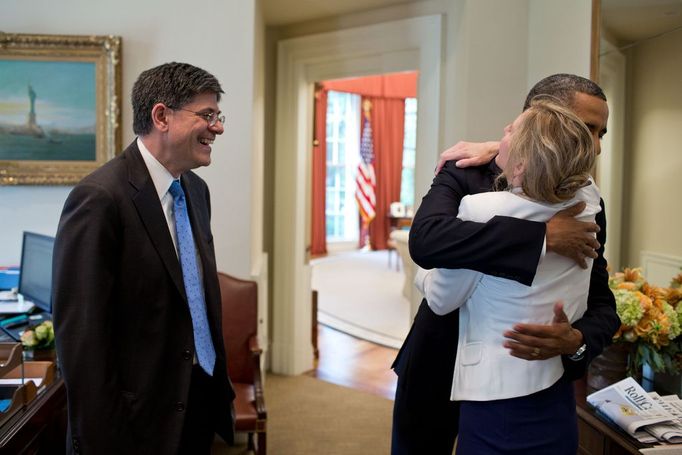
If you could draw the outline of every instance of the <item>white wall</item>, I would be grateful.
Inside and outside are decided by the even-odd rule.
[[[542,78],[553,73],[571,73],[590,78],[590,57],[592,0],[529,0],[528,83],[527,90]]]
[[[252,148],[254,75],[254,31],[255,13],[254,0],[203,0],[200,4],[179,0],[167,0],[162,3],[131,0],[100,2],[88,0],[62,0],[58,2],[47,0],[3,0],[0,18],[0,31],[13,33],[122,35],[122,110],[123,142],[125,146],[133,140],[130,92],[137,75],[147,68],[170,61],[184,61],[206,69],[218,78],[226,92],[220,105],[227,118],[226,132],[214,144],[213,165],[198,172],[207,180],[211,190],[213,211],[213,230],[219,269],[241,277],[250,277],[252,262],[252,190],[251,185],[253,162]],[[0,224],[0,264],[15,263],[19,260],[20,232],[27,229],[50,234],[55,234],[60,211],[68,191],[67,187],[0,187],[0,208],[3,220]]]
[[[499,139],[505,126],[520,112],[526,88],[528,25],[528,0],[461,0],[456,2],[446,2],[445,66],[446,70],[443,87],[444,105],[442,128],[442,149],[460,140],[479,141]]]

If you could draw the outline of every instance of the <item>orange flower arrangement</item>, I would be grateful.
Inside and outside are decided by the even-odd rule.
[[[682,303],[682,274],[678,274],[667,288],[653,286],[646,282],[639,268],[628,268],[609,277],[609,283],[616,300],[617,312],[621,320],[621,326],[614,336],[614,342],[632,343],[632,350],[629,361],[629,369],[631,374],[641,370],[643,364],[648,363],[655,372],[678,373],[682,368]]]

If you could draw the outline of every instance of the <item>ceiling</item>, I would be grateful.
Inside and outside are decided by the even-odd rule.
[[[266,25],[273,26],[286,25],[305,21],[367,11],[379,8],[417,2],[423,0],[262,0],[263,13]]]
[[[619,45],[624,45],[664,33],[682,27],[682,0],[601,0],[603,26],[608,35],[616,39]],[[263,13],[266,25],[273,26],[280,26],[318,19],[362,12],[380,8],[418,2],[424,0],[262,0]]]
[[[675,29],[682,27],[682,0],[601,0],[602,15],[602,23],[607,35],[618,40],[618,45],[624,45],[650,38]]]

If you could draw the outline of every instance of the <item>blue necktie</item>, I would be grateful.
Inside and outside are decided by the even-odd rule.
[[[176,234],[184,284],[187,297],[193,326],[195,349],[199,364],[208,375],[213,375],[216,355],[212,341],[206,313],[204,293],[202,284],[199,279],[199,274],[196,261],[196,250],[186,204],[185,194],[178,180],[174,180],[168,190],[174,199],[174,207]]]

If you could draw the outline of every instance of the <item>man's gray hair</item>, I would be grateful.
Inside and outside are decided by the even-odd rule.
[[[203,93],[214,93],[220,102],[220,95],[224,93],[218,81],[213,75],[202,69],[186,63],[171,62],[160,65],[142,72],[133,86],[131,97],[133,109],[133,130],[135,134],[144,136],[152,131],[153,124],[151,114],[153,106],[158,103],[164,103],[167,107],[176,109],[181,108],[187,104],[196,96]]]

